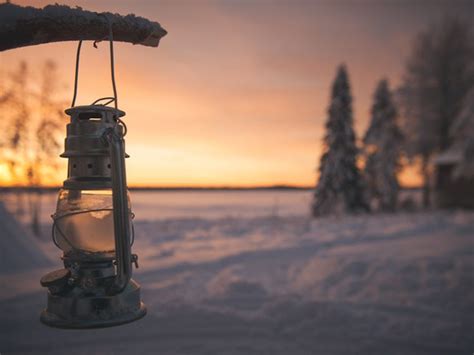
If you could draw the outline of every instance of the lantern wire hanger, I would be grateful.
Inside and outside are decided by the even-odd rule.
[[[104,14],[99,14],[99,16],[103,16],[107,20],[109,33],[108,36],[109,41],[110,61],[111,77],[113,92],[114,97],[102,97],[94,101],[91,105],[98,105],[107,106],[113,102],[115,107],[118,111],[118,95],[116,86],[115,75],[115,69],[113,39],[113,34],[112,23],[109,17]],[[74,80],[74,90],[72,102],[70,107],[74,107],[76,102],[78,85],[79,68],[80,56],[82,44],[83,40],[79,40],[76,55],[75,75]],[[127,127],[125,123],[119,117],[115,117],[116,121],[122,125],[124,129],[124,133],[123,136],[125,137],[127,133]],[[97,40],[93,42],[94,48],[98,48],[97,43],[101,40]],[[103,101],[107,102],[100,104],[99,103]]]

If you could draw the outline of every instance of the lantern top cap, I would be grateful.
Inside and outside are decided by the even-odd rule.
[[[84,113],[100,113],[104,112],[111,113],[118,117],[122,117],[125,116],[125,112],[121,110],[111,107],[103,105],[85,105],[81,106],[77,106],[69,108],[65,110],[65,113],[70,116],[77,114]]]

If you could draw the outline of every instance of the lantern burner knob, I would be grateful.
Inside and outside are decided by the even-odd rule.
[[[41,278],[40,282],[42,286],[48,288],[52,294],[56,294],[62,292],[68,285],[68,281],[71,275],[70,271],[64,268],[64,269],[55,270],[45,275]]]

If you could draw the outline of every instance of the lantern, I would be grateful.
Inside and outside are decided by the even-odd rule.
[[[133,241],[132,214],[129,196],[127,189],[125,168],[124,129],[119,118],[125,115],[124,111],[101,105],[76,106],[65,111],[72,118],[67,127],[67,137],[65,141],[65,152],[60,156],[68,158],[68,177],[59,193],[56,212],[53,216],[53,241],[63,252],[64,269],[51,272],[41,279],[41,285],[48,288],[48,305],[41,315],[41,322],[51,326],[69,328],[85,328],[111,326],[133,321],[144,316],[147,311],[140,299],[140,287],[131,279],[132,263],[137,263],[137,256],[131,254],[131,245]]]
[[[64,328],[91,328],[113,326],[137,320],[146,314],[146,309],[140,298],[140,287],[132,278],[132,262],[138,267],[137,256],[131,253],[131,246],[134,238],[132,220],[133,216],[126,181],[125,160],[126,156],[124,138],[127,129],[121,118],[126,113],[118,109],[118,103],[114,72],[112,24],[107,18],[109,26],[111,73],[114,97],[102,98],[87,106],[75,106],[78,78],[79,59],[82,40],[77,48],[74,94],[71,106],[65,113],[70,116],[65,143],[65,151],[61,156],[68,159],[68,177],[59,193],[56,211],[53,216],[53,241],[63,252],[64,268],[49,273],[41,278],[41,286],[48,288],[47,305],[40,318],[43,323],[50,326]],[[106,106],[114,101],[115,108]],[[104,100],[108,101],[104,104],[98,104]]]

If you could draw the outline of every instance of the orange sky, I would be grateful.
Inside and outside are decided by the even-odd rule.
[[[125,119],[129,128],[127,150],[131,157],[127,162],[129,185],[194,186],[225,185],[241,186],[281,184],[313,185],[320,153],[330,85],[337,65],[343,61],[347,64],[353,89],[356,130],[360,137],[367,125],[372,92],[379,78],[387,77],[393,86],[399,83],[404,61],[414,34],[448,10],[445,3],[433,1],[419,2],[335,1],[167,1],[63,1],[89,10],[134,13],[160,22],[169,32],[158,49],[116,43],[116,73],[120,107],[128,113]],[[64,97],[70,99],[76,43],[58,43],[19,49],[0,53],[0,66],[6,71],[24,58],[34,67],[50,57],[58,62],[62,80],[66,86]],[[85,44],[81,61],[78,104],[87,104],[111,93],[107,46],[103,43],[96,51],[89,42]],[[463,12],[468,2],[448,5],[451,12]],[[13,1],[22,5],[44,6],[48,1]],[[405,184],[416,184],[412,172],[402,179]]]

